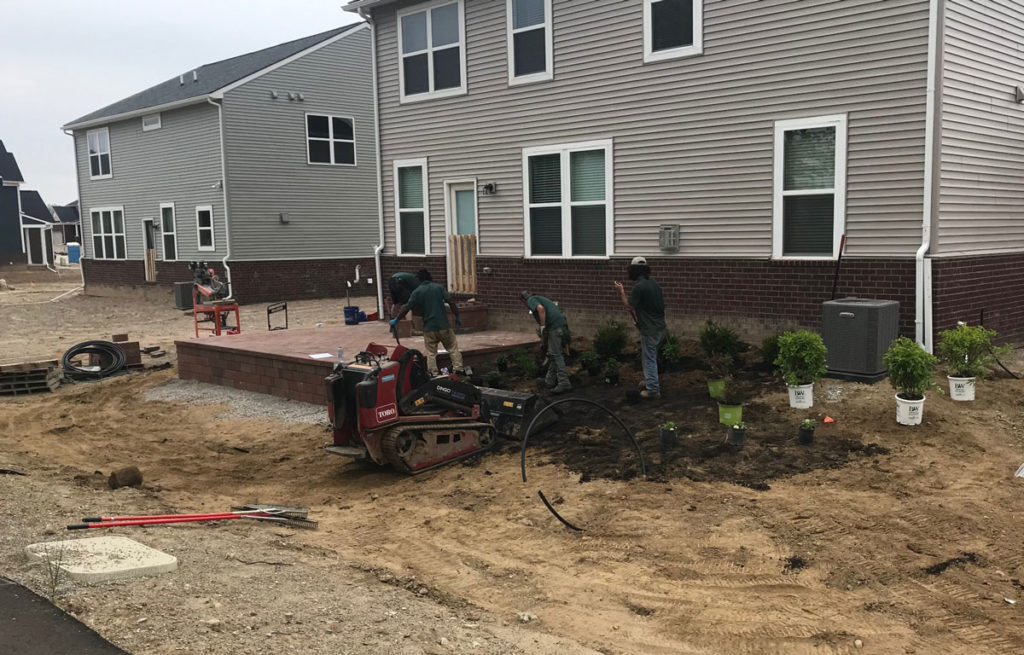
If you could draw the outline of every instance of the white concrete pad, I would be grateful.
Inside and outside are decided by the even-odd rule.
[[[26,553],[32,558],[44,560],[56,565],[73,580],[85,583],[94,583],[159,574],[176,570],[177,558],[122,536],[104,536],[33,544],[26,547]]]

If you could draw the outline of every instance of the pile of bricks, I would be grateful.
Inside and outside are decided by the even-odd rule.
[[[52,391],[60,385],[61,379],[61,372],[56,359],[38,362],[28,362],[0,365],[0,395],[14,395]]]

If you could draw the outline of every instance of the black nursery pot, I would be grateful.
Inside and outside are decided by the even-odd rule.
[[[728,430],[728,437],[727,441],[728,445],[735,447],[743,447],[745,440],[745,428],[738,428],[730,427]]]
[[[809,428],[799,427],[798,430],[798,437],[799,443],[804,444],[809,444],[813,442],[814,438],[814,428]]]

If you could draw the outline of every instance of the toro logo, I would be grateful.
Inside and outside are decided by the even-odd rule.
[[[393,403],[376,409],[376,417],[378,422],[383,422],[396,417],[397,415],[397,410],[396,405]]]

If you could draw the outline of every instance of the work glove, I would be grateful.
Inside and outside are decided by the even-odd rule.
[[[463,323],[461,317],[462,316],[456,316],[455,319],[456,326],[460,328],[463,327]]]
[[[394,329],[397,324],[398,320],[397,318],[393,318],[389,321],[389,326]]]

